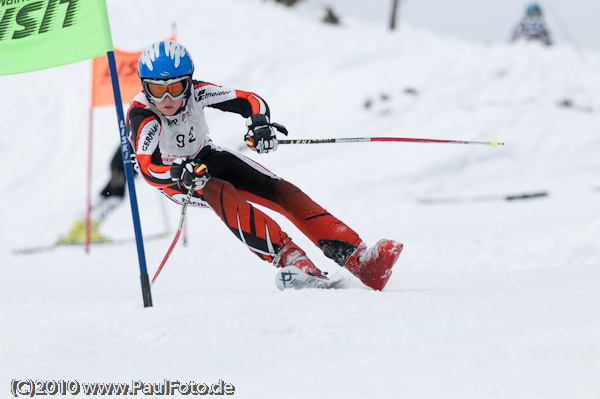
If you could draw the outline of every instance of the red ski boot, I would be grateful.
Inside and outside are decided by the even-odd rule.
[[[380,291],[384,288],[392,274],[392,268],[400,255],[404,245],[392,240],[381,240],[372,247],[367,249],[364,243],[361,244],[345,263],[344,267],[361,280],[364,284],[373,289]]]

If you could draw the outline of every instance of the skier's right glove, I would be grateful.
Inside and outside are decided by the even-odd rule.
[[[182,158],[178,158],[173,161],[170,169],[171,179],[188,189],[198,190],[202,189],[210,178],[207,168],[205,164]]]

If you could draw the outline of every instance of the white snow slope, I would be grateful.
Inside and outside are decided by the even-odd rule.
[[[197,79],[260,93],[270,104],[273,120],[286,125],[294,138],[386,136],[488,141],[496,138],[507,144],[496,149],[479,145],[380,143],[281,146],[276,153],[260,156],[243,152],[297,185],[358,232],[369,245],[384,237],[403,241],[405,249],[384,292],[373,292],[324,256],[284,218],[274,216],[322,269],[345,279],[345,289],[279,292],[274,285],[275,269],[246,250],[210,210],[189,209],[189,246],[178,244],[152,290],[154,307],[143,308],[135,245],[94,246],[88,255],[80,247],[64,247],[35,255],[16,255],[14,249],[51,243],[67,230],[85,206],[90,61],[27,74],[1,77],[0,138],[4,168],[0,210],[0,393],[9,398],[13,379],[125,383],[175,381],[213,384],[221,379],[235,386],[234,398],[600,398],[600,336],[600,132],[600,55],[563,47],[545,48],[532,44],[488,46],[443,38],[407,25],[392,35],[382,27],[354,22],[337,28],[319,23],[320,11],[305,7],[296,11],[260,0],[172,1],[107,1],[115,46],[132,52],[171,34],[171,22],[177,22],[177,37],[194,55]],[[149,275],[153,275],[170,244],[178,223],[180,207],[159,197],[150,186],[135,179],[144,235],[170,230],[168,238],[144,243]],[[93,193],[97,193],[109,177],[108,163],[119,140],[114,108],[94,110]],[[236,150],[243,146],[244,120],[235,114],[207,112],[214,142]],[[101,232],[114,238],[134,236],[128,202],[107,218]],[[504,196],[540,192],[550,193],[545,197],[507,202]],[[573,107],[559,107],[563,98],[571,99]]]

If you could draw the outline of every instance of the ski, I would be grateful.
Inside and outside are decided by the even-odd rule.
[[[286,266],[278,271],[275,281],[278,289],[283,290],[292,288],[297,289],[310,288],[327,289],[336,288],[342,280],[332,280],[324,276],[313,276],[305,273],[296,266]]]
[[[12,250],[12,253],[18,255],[25,255],[48,252],[60,247],[81,247],[86,244],[83,242],[72,242],[66,243],[56,242],[52,244],[21,248]],[[111,239],[93,242],[90,243],[91,246],[102,245],[100,246],[119,245],[134,243],[136,238],[130,237],[124,238]],[[169,236],[168,232],[163,233],[151,234],[143,237],[145,241],[157,240],[165,238]]]

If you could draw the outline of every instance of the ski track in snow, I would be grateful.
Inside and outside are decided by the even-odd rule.
[[[180,6],[165,9],[158,0],[107,1],[115,46],[134,51],[171,34],[171,21],[177,21],[177,37],[192,52],[196,65],[195,78],[259,93],[269,102],[274,121],[285,124],[293,138],[388,136],[506,142],[505,147],[379,143],[283,146],[270,155],[246,154],[299,187],[358,232],[370,246],[383,237],[403,241],[405,249],[384,292],[372,292],[322,254],[287,221],[275,217],[320,268],[343,280],[345,289],[280,291],[274,285],[275,270],[247,251],[210,210],[188,209],[189,247],[178,244],[152,290],[154,307],[143,309],[135,245],[94,246],[88,256],[78,247],[60,247],[48,253],[14,256],[12,249],[52,243],[85,207],[90,62],[84,62],[29,74],[0,77],[5,99],[0,111],[5,128],[0,141],[8,171],[0,201],[0,273],[0,391],[8,392],[12,379],[75,380],[82,382],[180,381],[217,382],[220,378],[234,385],[239,398],[599,398],[597,372],[600,366],[600,289],[599,124],[600,56],[586,52],[585,62],[572,47],[541,48],[533,44],[479,44],[441,37],[405,24],[397,34],[352,20],[340,28],[319,24],[319,10],[306,6],[294,11],[260,0],[179,1]],[[119,140],[114,109],[94,110],[93,190],[96,194],[110,174],[108,163]],[[163,199],[143,181],[135,179],[144,234],[175,231],[181,208],[167,201],[168,227],[160,216]],[[244,122],[238,115],[206,111],[215,143],[236,150],[243,144]],[[101,232],[115,238],[131,237],[133,230],[128,202],[108,217]],[[537,191],[548,191],[548,197],[518,201],[493,200],[422,205],[418,199],[494,197]],[[173,237],[145,243],[149,275],[153,275]],[[151,20],[155,24],[152,35],[132,34]],[[558,107],[562,98],[572,98],[576,107]]]

